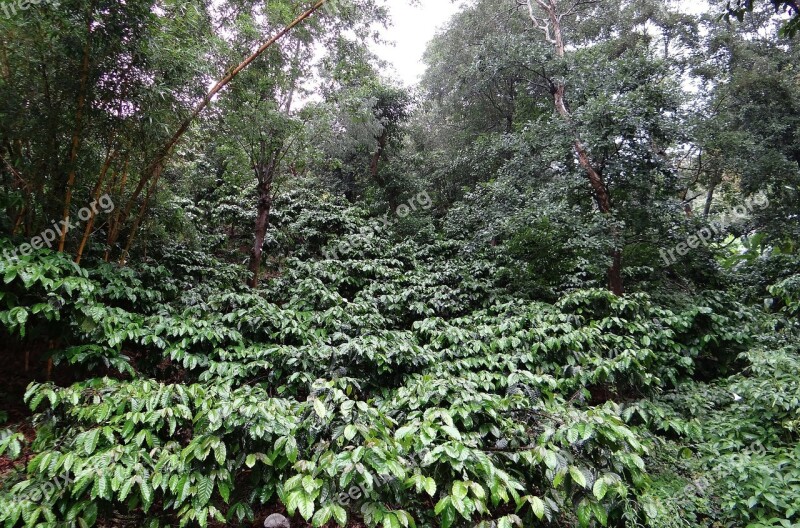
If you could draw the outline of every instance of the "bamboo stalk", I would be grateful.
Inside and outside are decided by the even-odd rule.
[[[109,230],[107,240],[107,247],[104,256],[104,261],[109,262],[110,260],[113,234],[117,232],[119,224],[121,221],[121,210],[118,209],[115,215],[109,220]],[[124,191],[127,183],[129,168],[129,155],[127,155],[125,161],[119,189],[119,195],[120,197],[124,195]]]
[[[107,173],[118,152],[112,149],[109,152],[103,165],[97,182],[92,194],[95,204],[99,200],[102,187],[104,181]],[[92,232],[96,215],[95,209],[93,206],[90,210],[90,216],[87,222],[82,239],[76,254],[75,263],[80,264],[85,248]]]

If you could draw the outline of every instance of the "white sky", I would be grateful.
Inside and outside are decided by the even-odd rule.
[[[408,86],[416,84],[425,69],[422,59],[427,45],[438,29],[446,23],[452,15],[459,11],[460,2],[454,3],[450,0],[420,0],[419,5],[414,6],[407,0],[386,0],[390,10],[393,23],[388,30],[382,32],[385,40],[396,43],[394,46],[374,46],[374,53],[394,66],[393,76]]]

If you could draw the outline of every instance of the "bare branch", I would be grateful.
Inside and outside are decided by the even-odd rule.
[[[543,32],[547,41],[552,44],[556,43],[555,39],[552,38],[551,33],[550,25],[546,17],[540,18],[536,16],[534,9],[533,2],[534,0],[527,0],[526,2],[528,9],[529,16],[537,28]],[[542,0],[535,0],[544,11],[549,13],[552,8],[553,7],[548,5]]]

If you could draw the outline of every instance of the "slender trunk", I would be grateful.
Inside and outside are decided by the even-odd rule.
[[[25,215],[27,207],[23,205],[21,209],[14,222],[11,233],[12,238],[15,236],[21,225]]]
[[[49,78],[44,54],[41,52],[40,67],[43,83],[43,88],[45,100],[50,118],[50,124],[49,126],[51,134],[50,139],[50,149],[53,154],[50,158],[50,175],[55,181],[61,173],[59,153],[60,149],[57,124],[58,114],[53,108],[52,97]]]
[[[13,207],[9,206],[8,211],[9,216],[14,216],[14,219],[10,235],[13,238],[21,225],[25,214],[28,208],[29,198],[28,183],[24,180],[22,176],[4,157],[0,156],[0,160],[4,163],[11,174],[17,181],[14,183],[22,192],[26,198],[18,211],[15,215]]]
[[[152,180],[152,182],[148,189],[137,216],[132,227],[132,231],[129,235],[127,242],[123,250],[119,260],[120,265],[125,265],[140,225],[146,213],[151,198],[154,193],[159,181],[161,167],[159,171]]]
[[[396,194],[391,189],[387,189],[389,183],[380,175],[380,164],[381,158],[386,148],[388,141],[388,132],[385,128],[378,140],[378,148],[371,159],[370,170],[373,178],[385,193],[388,201],[390,210],[395,211],[399,205]]]
[[[99,200],[102,187],[104,181],[107,173],[116,155],[116,151],[110,150],[102,167],[95,187],[92,194],[95,204]],[[95,209],[90,207],[90,216],[85,227],[84,233],[76,254],[75,263],[80,264],[84,251],[92,232],[96,216]]]
[[[258,188],[259,193],[257,209],[257,216],[254,231],[254,240],[248,267],[251,275],[248,283],[250,287],[254,289],[258,287],[260,277],[264,243],[269,225],[269,217],[272,205],[272,190],[275,174],[277,170],[279,155],[277,151],[270,156],[269,161],[256,164],[254,168],[259,183]]]
[[[294,98],[297,89],[298,75],[292,75],[290,82],[290,86],[284,108],[287,115],[291,110],[293,104]],[[293,59],[293,64],[297,64],[299,61],[300,45],[301,47],[300,41],[296,41],[295,48],[293,51],[294,58]]]
[[[141,194],[151,179],[157,181],[174,148],[188,129],[191,124],[205,109],[210,103],[214,96],[221,91],[246,68],[269,48],[289,32],[308,18],[330,0],[318,0],[315,4],[277,34],[264,43],[252,54],[236,67],[230,70],[206,95],[183,122],[175,133],[159,151],[155,158],[147,167],[125,208],[122,214],[123,221],[129,217]],[[130,248],[138,230],[143,215],[139,215],[132,226],[130,238],[125,248]],[[118,228],[110,243],[115,244],[120,230]]]
[[[704,171],[703,166],[703,150],[700,148],[698,156],[698,166],[696,171],[696,175],[693,181],[688,184],[687,185],[682,195],[681,199],[684,206],[684,211],[688,218],[692,218],[694,215],[692,204],[693,199],[689,200],[689,194],[691,190],[697,183],[702,176]]]
[[[345,197],[349,203],[355,203],[357,198],[355,176],[351,171],[342,171],[339,169],[341,171]]]
[[[378,143],[376,152],[372,155],[370,166],[370,171],[373,178],[381,187],[385,187],[386,183],[380,176],[379,169],[380,160],[386,147],[388,139],[388,132],[385,128],[381,134],[377,139]]]
[[[615,248],[612,253],[612,264],[608,272],[609,290],[617,296],[622,296],[624,293],[624,285],[622,275],[623,264],[622,259],[622,252],[620,248]]]
[[[121,210],[117,209],[116,214],[112,216],[109,222],[107,242],[107,247],[104,256],[105,263],[110,261],[112,245],[112,238],[116,232],[121,221]],[[119,191],[119,196],[123,197],[128,177],[129,161],[129,156],[126,156]]]
[[[92,37],[92,33],[94,2],[90,4],[87,20],[87,36],[83,51],[79,93],[77,102],[76,121],[72,139],[69,163],[69,172],[66,185],[64,208],[62,216],[63,224],[57,252],[64,252],[68,230],[72,192],[75,183],[77,167],[76,165],[80,142],[85,102],[88,83]]]
[[[258,287],[260,278],[264,244],[269,225],[269,217],[271,210],[272,203],[271,190],[271,185],[264,185],[260,187],[257,215],[254,234],[254,244],[251,250],[251,255],[249,265],[249,270],[251,275],[249,281],[249,286],[254,289]]]
[[[11,70],[9,62],[8,57],[7,51],[5,43],[5,39],[0,39],[0,77],[7,81],[11,78]]]
[[[21,207],[17,213],[12,225],[11,237],[15,237],[18,230],[22,229],[27,238],[31,239],[34,225],[36,208],[31,204],[40,203],[44,203],[44,194],[43,189],[46,178],[41,178],[37,181],[33,179],[29,181],[25,180],[22,174],[11,165],[9,161],[0,155],[0,160],[4,163],[10,172],[16,179],[15,185],[21,192],[23,196]],[[25,154],[23,144],[21,140],[15,140],[13,143],[6,140],[9,157],[19,159],[25,159]]]
[[[510,79],[508,85],[509,107],[505,117],[506,119],[506,133],[511,134],[514,130],[514,122],[516,111],[516,80]]]

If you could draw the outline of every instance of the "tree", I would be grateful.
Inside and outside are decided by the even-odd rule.
[[[511,6],[481,1],[458,13],[450,21],[445,30],[434,37],[425,54],[425,61],[428,67],[423,78],[422,85],[426,98],[436,105],[430,110],[441,109],[431,118],[438,120],[440,132],[446,135],[442,142],[451,146],[454,140],[458,145],[469,144],[479,136],[492,133],[513,133],[519,110],[524,107],[526,92],[533,87],[527,82],[530,64],[527,54],[529,50],[526,33],[528,29]]]
[[[119,261],[124,262],[136,236],[138,229],[145,214],[151,196],[159,180],[165,165],[175,147],[194,121],[208,106],[214,97],[219,93],[244,70],[283,37],[321,8],[329,0],[318,0],[315,4],[297,16],[283,28],[262,44],[239,64],[228,71],[206,94],[183,121],[175,132],[158,150],[154,158],[147,166],[123,213],[123,219],[130,215],[143,190],[147,187],[147,191],[139,212],[133,222],[128,240]],[[275,10],[279,13],[286,10]]]
[[[544,33],[546,40],[552,44],[557,58],[562,61],[566,55],[566,46],[562,24],[565,18],[576,14],[584,2],[578,1],[566,7],[556,0],[527,0],[529,15],[534,25]],[[586,174],[587,179],[593,190],[595,200],[600,211],[609,217],[614,211],[609,187],[600,170],[595,166],[591,154],[576,130],[573,145],[579,162]],[[572,115],[566,103],[566,85],[562,79],[554,78],[549,80],[554,103],[557,112],[570,128],[574,128]],[[608,273],[609,289],[617,295],[622,295],[624,291],[622,275],[622,251],[620,247],[615,247],[612,254],[612,263]]]
[[[0,155],[4,159],[0,171],[4,178],[13,177],[11,188],[16,188],[12,231],[33,234],[50,226],[55,221],[74,216],[77,202],[81,209],[90,202],[97,188],[110,191],[116,204],[123,203],[128,172],[137,173],[175,119],[175,110],[204,85],[205,65],[186,63],[186,57],[207,38],[210,27],[202,2],[187,2],[177,5],[173,2],[130,1],[122,6],[101,0],[93,0],[57,7],[47,3],[10,19],[1,18],[2,53],[5,74],[0,81],[3,85],[2,120],[0,124]],[[75,242],[81,257],[87,245],[86,231],[63,228],[53,247],[70,252]],[[118,213],[100,223],[96,230],[114,234],[122,220]],[[104,178],[108,174],[126,175],[123,183]]]
[[[797,41],[779,38],[778,24],[768,6],[753,6],[753,10],[742,25],[733,26],[712,16],[707,23],[708,32],[693,69],[703,88],[702,111],[697,114],[694,141],[702,153],[694,165],[702,176],[691,192],[705,200],[702,209],[706,217],[740,204],[748,197],[763,195],[769,202],[769,207],[757,210],[746,226],[733,226],[739,236],[762,232],[764,247],[788,248],[800,232],[800,225],[795,213],[800,205],[796,189],[800,188],[800,141],[796,133],[800,108],[795,97],[797,82],[796,64],[799,56]]]
[[[337,47],[324,58],[321,69],[323,101],[311,109],[316,116],[312,119],[313,135],[320,138],[320,151],[325,161],[319,169],[327,174],[333,191],[344,194],[350,201],[355,201],[370,186],[376,187],[392,208],[396,207],[403,185],[387,163],[401,151],[406,134],[406,125],[412,110],[412,98],[408,91],[383,77],[379,72],[382,64],[362,43],[340,38]]]
[[[791,38],[795,36],[800,29],[800,9],[796,0],[769,0],[775,11],[786,13],[792,18],[784,24],[781,30],[782,34]],[[728,1],[727,6],[727,11],[725,17],[728,20],[735,18],[742,22],[747,13],[752,13],[755,8],[755,4],[753,0],[735,0],[734,4]]]

